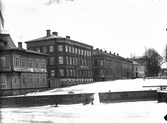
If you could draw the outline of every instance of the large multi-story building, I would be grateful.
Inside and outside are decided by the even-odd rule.
[[[48,58],[47,71],[48,69],[48,82],[51,88],[63,87],[68,86],[79,84],[89,83],[93,81],[92,74],[92,54],[93,46],[76,41],[70,39],[70,36],[63,37],[59,36],[57,32],[53,32],[52,35],[50,30],[46,30],[46,36],[36,39],[24,42],[27,44],[27,49],[39,52],[50,54]]]
[[[94,81],[104,81],[118,79],[131,78],[132,76],[132,61],[129,60],[119,56],[119,54],[116,55],[115,52],[113,55],[110,51],[110,53],[106,53],[108,52],[106,51],[99,50],[98,48],[94,50],[93,51],[92,55],[93,59],[93,75]]]
[[[26,50],[22,48],[22,44],[23,43],[19,42],[19,47],[14,47],[9,44],[14,44],[12,43],[8,43],[11,41],[9,40],[4,40],[6,38],[1,38],[2,40],[0,40],[0,73],[0,95],[2,96],[24,94],[30,92],[38,91],[43,90],[48,88],[47,79],[47,74],[46,65],[47,55],[45,54],[32,51]]]

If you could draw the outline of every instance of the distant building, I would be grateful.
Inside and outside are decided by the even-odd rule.
[[[23,94],[40,90],[44,90],[48,88],[47,80],[47,74],[46,65],[47,55],[45,54],[27,50],[23,49],[22,46],[21,42],[19,42],[19,47],[14,47],[9,45],[12,44],[13,46],[13,43],[8,43],[12,40],[1,40],[0,57],[0,85],[1,83],[0,90],[0,95],[6,96],[13,95]]]
[[[93,75],[94,81],[103,81],[119,79],[132,78],[132,61],[129,60],[119,56],[119,54],[117,54],[107,53],[107,51],[105,51],[99,50],[98,48],[94,50],[92,55],[93,59]]]
[[[80,84],[89,83],[93,81],[92,74],[92,54],[93,46],[76,41],[72,40],[69,36],[64,37],[58,36],[58,32],[54,32],[51,34],[50,30],[46,30],[46,36],[36,39],[24,42],[27,44],[27,49],[39,52],[50,54],[48,60],[47,68],[48,72],[48,82],[50,86],[50,88],[56,88]]]
[[[132,68],[133,72],[133,78],[141,78],[145,77],[145,66],[144,65],[139,63],[132,60],[133,64]]]

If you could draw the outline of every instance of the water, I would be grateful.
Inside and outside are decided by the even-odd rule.
[[[1,123],[54,123],[167,123],[164,119],[164,117],[167,113],[167,104],[165,103],[157,103],[157,101],[148,101],[146,102],[142,101],[140,102],[132,102],[112,103],[104,104],[104,103],[93,105],[85,105],[81,104],[71,105],[57,105],[60,107],[44,106],[40,107],[12,108],[1,109]]]

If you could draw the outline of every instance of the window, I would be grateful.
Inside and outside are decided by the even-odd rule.
[[[66,52],[68,52],[68,46],[66,46]]]
[[[104,61],[102,60],[100,60],[100,66],[104,66]]]
[[[55,70],[51,70],[51,77],[54,77],[55,75]]]
[[[89,55],[91,58],[91,52],[90,50]]]
[[[1,74],[0,77],[0,81],[1,85],[6,85],[6,75],[5,74]]]
[[[58,45],[58,51],[62,52],[63,50],[63,46],[62,45]]]
[[[68,56],[66,56],[66,63],[68,66]]]
[[[26,67],[26,59],[24,58],[22,58],[22,67]]]
[[[39,83],[40,83],[40,77],[38,73],[36,76],[36,82]]]
[[[31,59],[29,59],[29,67],[32,68],[33,68],[33,60]]]
[[[83,55],[83,50],[81,50],[81,55]]]
[[[50,57],[50,65],[54,65],[54,57]]]
[[[34,79],[32,74],[30,74],[29,77],[30,80],[29,80],[31,84],[34,82]]]
[[[54,47],[52,46],[49,47],[50,52],[54,52]]]
[[[87,56],[89,56],[89,51],[87,51]]]
[[[87,66],[87,59],[85,59],[85,66]]]
[[[19,82],[19,81],[18,77],[14,77],[14,84],[18,84]]]
[[[97,66],[97,60],[94,60],[94,65]]]
[[[42,68],[45,68],[45,60],[42,60]]]
[[[86,51],[85,49],[84,54],[86,57]]]
[[[72,65],[72,58],[70,56],[70,65]]]
[[[0,66],[5,66],[5,57],[0,57]]]
[[[44,73],[42,76],[42,83],[46,83],[46,75]]]
[[[76,58],[76,65],[78,65],[78,58]]]
[[[26,74],[23,74],[22,78],[23,77],[22,79],[24,85],[25,83],[26,85],[27,78]]]
[[[73,56],[73,65],[75,65],[75,58]]]
[[[69,76],[69,69],[67,69],[67,76]]]
[[[69,45],[69,53],[71,53],[71,47]]]
[[[43,52],[46,53],[47,51],[47,47],[43,47]]]
[[[37,52],[40,52],[40,48],[38,46],[36,49]]]
[[[63,56],[59,56],[59,64],[63,64]]]
[[[19,67],[20,65],[20,58],[19,57],[15,57],[15,67]]]
[[[75,52],[77,55],[77,48],[75,48]]]
[[[59,76],[64,76],[64,69],[59,69]]]
[[[74,48],[73,46],[72,49],[72,53],[75,53]]]
[[[78,53],[80,56],[80,49],[78,49]]]
[[[36,58],[35,63],[36,68],[39,68],[39,59],[37,59]]]
[[[70,72],[70,76],[73,76],[72,71],[71,69]]]
[[[76,76],[75,70],[73,70],[73,75]]]
[[[90,59],[89,66],[92,66],[92,61]]]

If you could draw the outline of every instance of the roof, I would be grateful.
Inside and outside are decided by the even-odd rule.
[[[51,36],[47,36],[35,39],[24,42],[26,43],[38,41],[48,40],[53,39],[60,38],[58,39],[62,38],[66,38],[64,37],[59,36],[55,35],[49,35]]]
[[[5,48],[8,49],[13,48],[11,47],[16,47],[16,46],[13,41],[11,37],[10,38],[10,34],[0,34],[0,41],[7,42],[7,44]]]
[[[101,51],[96,49],[97,50],[93,50],[92,55],[94,56],[98,55],[99,56],[107,56],[114,59],[118,59],[122,61],[124,61],[131,62],[131,63],[133,62],[128,59],[122,57],[118,55],[116,55],[109,53]]]
[[[3,50],[0,49],[2,51],[6,51],[10,50],[15,51],[20,51],[21,52],[33,54],[40,55],[48,56],[50,54],[47,54],[43,53],[30,50],[27,50],[22,48],[16,47],[12,47],[14,48],[6,49],[1,49]]]

